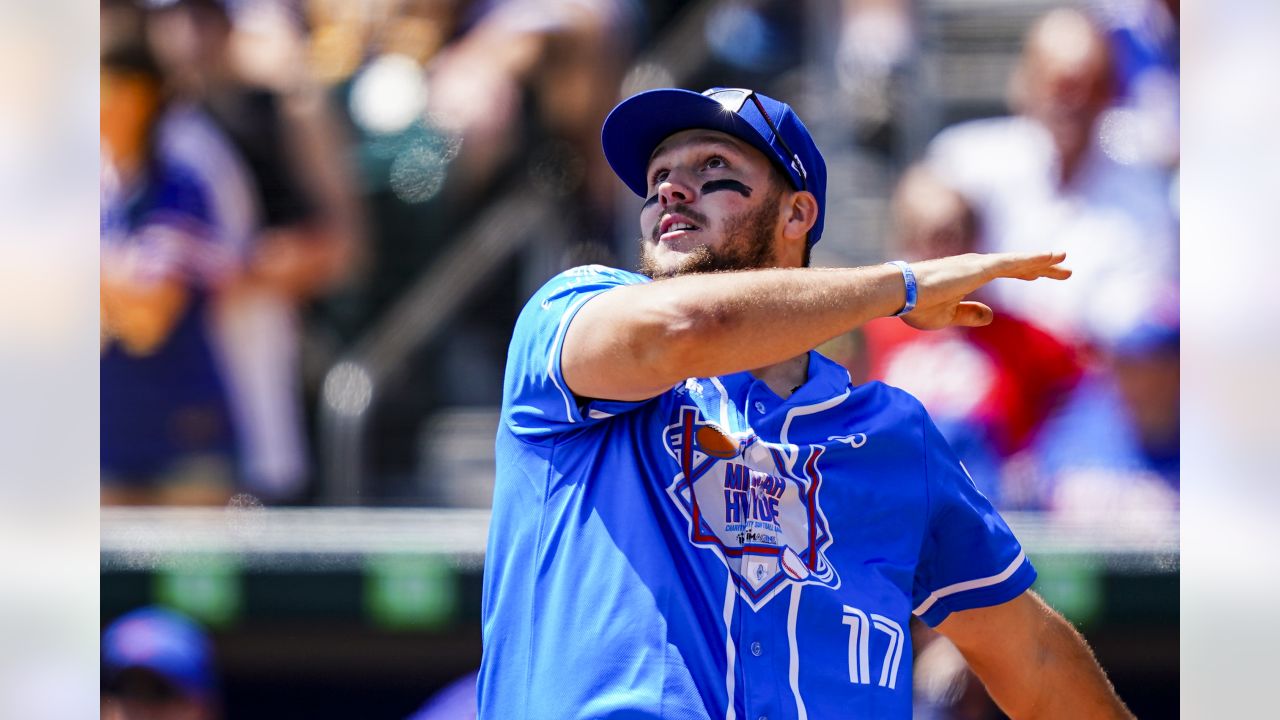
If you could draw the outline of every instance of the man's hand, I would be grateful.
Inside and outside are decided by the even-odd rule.
[[[907,324],[918,329],[933,330],[955,325],[975,327],[989,324],[994,316],[991,308],[981,302],[964,300],[966,296],[998,277],[1028,280],[1042,278],[1065,280],[1072,272],[1060,265],[1067,255],[1061,251],[1035,254],[1021,253],[981,254],[974,253],[931,260],[911,264],[918,283],[917,309],[901,317]]]

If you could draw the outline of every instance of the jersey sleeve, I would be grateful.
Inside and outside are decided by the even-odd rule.
[[[568,327],[580,309],[594,297],[617,287],[650,282],[646,276],[596,265],[573,268],[553,278],[530,299],[517,320],[509,349],[505,376],[502,420],[514,435],[526,441],[546,440],[559,433],[580,429],[639,406],[642,402],[591,400],[579,401],[569,389],[562,375],[561,350]]]
[[[118,196],[105,195],[111,206],[103,208],[102,261],[104,272],[139,283],[175,280],[191,284],[190,261],[194,249],[209,243],[209,210],[203,190],[193,177],[157,163],[138,199],[127,204]]]
[[[953,611],[996,605],[1012,599],[1030,587],[1036,577],[1036,572],[1007,524],[975,484],[928,416],[923,420],[925,465],[929,508],[927,529],[916,571],[913,594],[914,614],[934,628]]]
[[[213,287],[237,271],[240,264],[236,250],[218,230],[210,200],[210,188],[203,178],[191,169],[174,164],[157,162],[144,199],[135,210],[125,239],[112,248],[112,254],[133,256],[132,262],[116,264],[133,268],[140,279],[175,278],[190,287]]]

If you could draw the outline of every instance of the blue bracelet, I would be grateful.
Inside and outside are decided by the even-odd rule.
[[[894,314],[895,317],[904,315],[910,312],[915,308],[918,297],[918,293],[917,282],[913,271],[908,263],[900,260],[887,262],[886,264],[893,265],[897,267],[902,273],[905,285],[905,302],[901,310]]]

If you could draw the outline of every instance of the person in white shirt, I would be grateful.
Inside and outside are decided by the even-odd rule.
[[[1132,140],[1108,118],[1113,95],[1112,66],[1105,36],[1087,16],[1075,10],[1057,9],[1044,16],[1030,29],[1020,62],[1011,83],[1011,104],[1017,116],[972,121],[946,129],[931,142],[925,161],[933,172],[975,206],[983,223],[982,252],[1016,252],[1060,247],[1070,253],[1075,274],[1074,283],[1030,286],[1019,284],[993,288],[996,302],[1017,314],[1034,318],[1047,330],[1073,343],[1094,344],[1122,335],[1147,313],[1159,291],[1177,278],[1177,232],[1168,200],[1167,179],[1157,168],[1141,165],[1129,146]]]

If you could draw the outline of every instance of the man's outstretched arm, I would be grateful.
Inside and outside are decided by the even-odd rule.
[[[1013,719],[1132,720],[1133,716],[1122,703],[1082,637],[1063,617],[1028,590],[1013,600],[994,606],[953,612],[936,629],[955,644],[1001,709]]]
[[[601,399],[640,400],[655,396],[685,378],[714,376],[768,366],[792,358],[875,318],[892,315],[904,306],[905,292],[902,273],[892,265],[844,269],[770,269],[689,275],[611,290],[586,303],[568,329],[560,355],[565,381],[576,395]],[[1071,272],[1061,266],[1065,253],[1033,254],[968,254],[911,264],[919,285],[917,307],[903,319],[917,328],[935,329],[951,325],[978,326],[991,322],[991,309],[963,298],[995,278],[1066,279]]]

